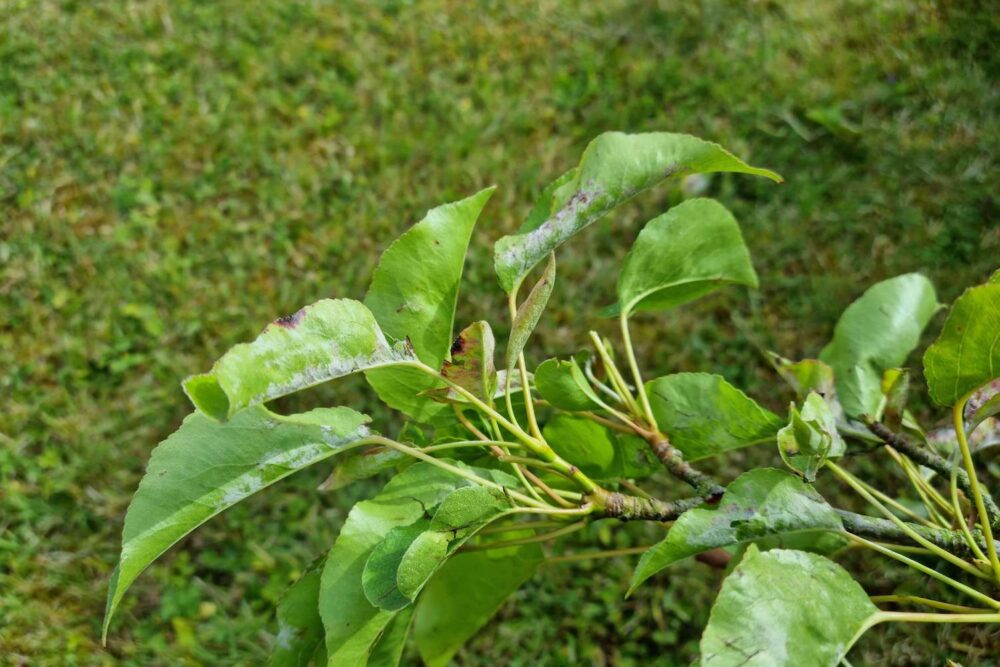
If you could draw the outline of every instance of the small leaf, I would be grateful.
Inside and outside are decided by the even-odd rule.
[[[541,548],[535,544],[503,549],[456,554],[437,572],[424,589],[416,606],[416,617],[413,634],[420,656],[429,667],[445,667],[463,644],[477,633],[501,607],[504,601],[533,576],[544,558]]]
[[[441,371],[443,376],[466,389],[479,398],[492,398],[497,389],[497,375],[494,359],[495,340],[491,329],[487,321],[480,321],[466,327],[455,340],[451,349],[451,360],[445,362]]]
[[[737,172],[763,176],[779,182],[781,178],[773,172],[749,166],[719,146],[688,135],[665,133],[629,134],[610,132],[599,136],[588,145],[578,165],[547,187],[526,221],[515,234],[500,239],[495,245],[495,267],[502,287],[508,293],[514,292],[532,268],[565,241],[635,195],[668,179],[681,178],[694,173]]]
[[[269,664],[272,667],[308,667],[314,654],[323,641],[323,628],[318,609],[319,588],[322,569],[320,562],[313,566],[299,580],[288,589],[279,602],[277,608],[278,632]]]
[[[581,368],[575,359],[566,361],[554,358],[547,360],[538,366],[534,374],[535,387],[540,396],[556,408],[571,411],[588,411],[600,408],[592,390]]]
[[[366,599],[362,582],[362,575],[367,558],[394,527],[410,525],[425,516],[425,511],[436,506],[451,492],[460,487],[467,486],[469,482],[431,464],[417,463],[392,478],[375,498],[357,503],[351,510],[336,542],[326,558],[321,581],[319,604],[324,627],[329,666],[365,665],[377,642],[398,612],[379,610]]]
[[[744,473],[730,484],[718,506],[691,509],[681,515],[669,530],[667,537],[644,553],[634,573],[629,593],[633,592],[642,582],[675,562],[715,548],[726,547],[766,537],[806,531],[824,530],[843,531],[842,521],[834,509],[811,487],[794,475],[772,468],[761,468]]]
[[[271,324],[252,342],[234,346],[216,362],[210,372],[189,377],[184,381],[184,389],[197,408],[215,420],[229,419],[240,410],[361,370],[414,360],[413,355],[406,344],[389,345],[370,311],[358,301],[342,299],[334,300],[326,299],[307,306],[291,316],[280,318]]]
[[[893,430],[898,430],[903,422],[910,386],[910,375],[908,369],[887,369],[883,374],[881,385],[881,390],[885,398],[885,404],[881,421],[889,428]]]
[[[787,465],[801,474],[810,482],[814,480],[817,472],[828,459],[841,457],[846,450],[846,446],[837,428],[835,418],[829,406],[818,393],[809,393],[800,412],[793,402],[790,407],[790,423],[778,432],[777,439],[780,454]]]
[[[144,477],[130,505],[125,519],[120,560],[110,583],[104,633],[124,592],[146,567],[180,539],[210,518],[249,496],[296,471],[360,444],[369,433],[366,424],[369,418],[348,408],[323,408],[287,417],[272,413],[261,406],[240,412],[229,422],[219,423],[197,412],[188,416],[180,427],[153,451]]]
[[[825,398],[829,402],[835,400],[836,394],[833,369],[824,362],[814,359],[804,359],[800,361],[794,362],[773,352],[768,352],[768,357],[776,371],[792,388],[800,399],[804,399],[810,392],[816,392]]]
[[[701,667],[740,667],[750,665],[774,667],[836,667],[860,634],[874,623],[879,612],[865,592],[842,567],[822,556],[799,551],[777,550],[762,552],[752,545],[741,562],[724,582],[701,640]]]
[[[729,284],[737,284],[757,288],[758,280],[736,221],[725,207],[712,199],[692,199],[684,202],[646,224],[626,257],[618,282],[618,308],[627,315],[637,310],[662,310],[678,306],[698,298]]]
[[[505,515],[513,509],[511,501],[499,490],[480,486],[459,489],[446,498],[435,513],[429,530],[414,539],[401,560],[396,577],[397,586],[400,593],[411,600],[415,599],[425,584],[455,551],[487,524]]]
[[[902,366],[910,353],[917,346],[921,333],[938,308],[934,289],[928,278],[912,272],[875,284],[847,308],[835,327],[833,339],[821,352],[819,359],[833,367],[838,398],[848,417],[855,418],[874,415],[882,398],[880,383],[884,370]]]
[[[323,492],[328,492],[340,489],[359,481],[364,480],[391,469],[403,466],[413,460],[410,456],[397,450],[384,447],[373,447],[365,450],[354,450],[347,453],[338,460],[337,465],[328,478],[320,485],[319,490]]]
[[[967,289],[954,303],[939,337],[928,349],[924,357],[924,369],[930,395],[938,405],[952,405],[973,391],[1000,377],[1000,283],[992,282]]]
[[[508,372],[516,366],[519,356],[523,351],[528,339],[536,326],[545,308],[553,290],[556,276],[556,261],[553,253],[543,274],[524,301],[518,308],[513,322],[506,353],[506,368]]]
[[[646,390],[657,422],[673,444],[691,461],[713,456],[735,449],[772,441],[783,424],[778,416],[763,408],[741,391],[719,376],[703,373],[679,373],[658,378],[647,383]]]

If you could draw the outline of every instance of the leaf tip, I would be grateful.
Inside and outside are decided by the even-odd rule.
[[[189,376],[183,383],[183,389],[191,401],[198,410],[217,421],[225,421],[230,416],[231,408],[228,396],[212,373]]]

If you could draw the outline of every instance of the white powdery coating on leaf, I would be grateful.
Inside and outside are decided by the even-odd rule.
[[[290,650],[292,645],[292,640],[297,636],[297,630],[293,627],[283,621],[279,621],[279,631],[275,639],[275,643],[276,647],[285,650]]]

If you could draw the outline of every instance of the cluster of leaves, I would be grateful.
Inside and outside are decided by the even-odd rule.
[[[994,432],[1000,403],[992,383],[1000,374],[1000,276],[960,297],[924,363],[931,397],[954,410],[955,430],[932,438],[906,408],[909,377],[903,365],[939,305],[931,282],[916,273],[877,283],[845,312],[820,358],[795,362],[773,355],[773,363],[800,396],[783,420],[716,374],[679,373],[644,382],[629,334],[628,319],[637,312],[672,309],[730,284],[756,288],[758,280],[735,218],[711,199],[690,199],[646,223],[625,260],[617,284],[618,301],[604,311],[621,324],[622,351],[591,331],[593,351],[545,361],[529,374],[523,351],[553,292],[558,246],[623,202],[668,179],[713,172],[743,173],[781,181],[775,173],[748,165],[717,145],[687,135],[606,133],[591,143],[576,166],[548,186],[520,230],[495,244],[496,273],[508,297],[512,325],[501,368],[496,368],[494,335],[487,321],[472,322],[453,339],[455,309],[467,245],[493,188],[432,210],[384,252],[364,301],[327,298],[271,323],[254,341],[231,348],[207,373],[188,377],[183,386],[197,410],[155,451],[126,517],[121,556],[110,586],[104,633],[126,589],[148,565],[201,523],[289,474],[337,456],[328,489],[391,470],[395,473],[379,494],[354,506],[336,542],[289,591],[279,606],[274,665],[396,665],[410,636],[427,664],[444,664],[546,560],[541,545],[601,519],[673,522],[664,540],[643,552],[631,589],[678,560],[714,551],[730,568],[701,641],[702,664],[836,665],[865,630],[885,620],[1000,623],[1000,602],[980,589],[1000,583],[1000,566],[992,531],[1000,529],[996,504],[975,478],[975,449],[967,435]],[[831,556],[848,545],[863,546],[906,563],[978,602],[979,608],[917,600],[950,613],[883,612],[875,602],[898,604],[913,600],[871,598]],[[363,373],[382,401],[408,418],[396,440],[376,433],[367,416],[342,405],[282,416],[264,405],[275,399],[352,373]],[[906,471],[925,507],[910,507],[868,486],[836,462],[881,447]],[[691,462],[771,442],[788,469],[750,469],[726,485],[693,467]],[[883,519],[834,508],[811,484],[828,470],[881,512]],[[636,485],[662,466],[694,495],[668,503]],[[525,280],[546,263],[522,302],[517,298]],[[921,558],[905,556],[897,546],[915,542]],[[950,499],[933,485],[950,476]]]

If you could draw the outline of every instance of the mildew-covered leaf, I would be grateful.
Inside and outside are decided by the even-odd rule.
[[[535,284],[525,300],[518,306],[511,330],[506,351],[505,361],[507,370],[514,368],[520,355],[523,351],[528,339],[536,326],[547,304],[553,290],[556,276],[556,264],[554,253],[550,258],[545,270],[539,281]]]
[[[228,419],[241,410],[340,377],[366,369],[412,361],[414,353],[406,343],[390,345],[369,310],[360,302],[344,299],[325,299],[305,307],[293,315],[281,318],[269,325],[253,342],[236,345],[223,355],[208,373],[191,376],[184,381],[184,389],[196,407],[205,414],[217,420]]]
[[[441,372],[443,376],[469,391],[480,399],[492,398],[497,389],[497,373],[494,360],[495,341],[491,327],[486,321],[480,321],[467,326],[456,338],[451,349],[451,359],[444,362]]]
[[[534,384],[538,394],[556,408],[571,411],[587,411],[600,408],[595,395],[576,359],[562,360],[553,358],[545,361],[536,368],[534,375]]]
[[[384,610],[395,610],[406,606],[412,602],[424,585],[454,552],[484,526],[512,510],[514,505],[501,490],[480,486],[470,486],[457,489],[446,497],[437,509],[432,519],[422,519],[409,526],[394,528],[372,552],[366,563],[362,577],[365,595],[372,604]]]
[[[654,415],[660,428],[669,438],[672,444],[684,454],[686,459],[692,461],[716,455],[731,450],[772,441],[784,423],[778,416],[760,406],[752,399],[720,376],[703,373],[678,373],[655,379],[647,383],[646,389]]]
[[[964,411],[964,419],[967,431],[972,432],[985,420],[1000,413],[1000,380],[994,380],[972,394],[966,404]]]
[[[813,481],[818,471],[828,459],[837,458],[843,455],[846,450],[846,445],[837,428],[836,420],[828,403],[817,393],[811,392],[804,401],[801,410],[792,402],[789,412],[789,423],[778,432],[777,441],[780,455],[787,465],[804,476],[806,480]]]
[[[420,655],[428,667],[445,667],[463,644],[477,633],[501,607],[506,599],[532,577],[545,558],[539,544],[530,544],[517,547],[484,551],[458,553],[449,559],[427,584],[417,601],[413,637]]]
[[[348,408],[322,408],[298,415],[283,416],[272,413],[260,406],[242,411],[229,421],[220,423],[197,412],[187,416],[180,428],[153,451],[144,477],[129,507],[124,526],[120,560],[110,583],[104,633],[124,592],[147,566],[181,538],[212,517],[247,497],[296,471],[360,444],[368,434],[368,417]]]
[[[687,303],[727,285],[737,284],[757,288],[758,281],[737,222],[729,211],[714,199],[689,199],[646,224],[625,259],[617,287],[619,301],[615,310],[627,315],[635,311],[663,310]]]
[[[805,552],[779,549],[762,552],[752,545],[742,561],[726,579],[714,605],[700,644],[702,667],[836,667],[860,635],[876,621],[879,611],[865,592],[842,567],[822,556]]]
[[[734,172],[763,176],[778,182],[782,179],[774,172],[749,166],[718,145],[688,135],[667,133],[626,134],[618,132],[608,132],[597,137],[586,148],[579,164],[547,187],[526,221],[515,234],[500,239],[495,245],[495,266],[501,286],[508,293],[514,291],[531,269],[566,240],[637,194],[661,182],[695,173]]]
[[[381,610],[371,604],[365,596],[362,580],[365,563],[372,552],[394,527],[409,525],[423,518],[451,492],[470,483],[432,464],[416,463],[390,480],[375,498],[357,503],[351,511],[333,547],[327,555],[322,575],[320,591],[320,615],[323,620],[329,667],[365,667],[380,638],[398,612]]]
[[[865,415],[874,416],[882,397],[880,385],[883,373],[889,369],[903,366],[906,359],[918,343],[921,333],[938,308],[934,287],[924,275],[910,273],[880,282],[872,286],[846,309],[835,327],[833,339],[821,352],[819,359],[833,367],[838,399],[848,417],[859,418]]]
[[[683,513],[669,530],[667,537],[644,553],[633,575],[630,593],[651,576],[676,562],[714,548],[725,547],[770,536],[820,530],[843,531],[842,521],[834,509],[810,486],[794,475],[774,468],[761,468],[744,473],[730,484],[718,506],[694,508]]]
[[[938,339],[928,348],[923,361],[929,392],[933,400],[940,405],[952,405],[971,392],[1000,377],[1000,283],[990,282],[966,290],[954,303]]]
[[[320,579],[322,570],[321,563],[317,563],[286,591],[277,606],[278,631],[269,663],[270,667],[307,667],[323,640],[323,627],[318,608],[318,602]]]

